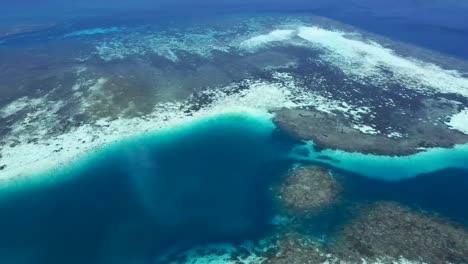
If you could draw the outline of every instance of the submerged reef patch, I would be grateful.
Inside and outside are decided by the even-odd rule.
[[[318,211],[332,204],[337,198],[341,190],[341,186],[339,184],[327,170],[317,166],[302,166],[291,170],[278,188],[277,194],[280,201],[288,208],[301,212]]]
[[[335,250],[339,252],[340,259],[347,260],[353,263],[359,262],[363,258],[373,262],[379,262],[379,258],[397,259],[401,258],[416,262],[427,263],[468,263],[468,229],[461,225],[433,216],[415,211],[399,204],[388,202],[381,202],[360,209],[358,217],[336,234],[336,241],[333,246]]]

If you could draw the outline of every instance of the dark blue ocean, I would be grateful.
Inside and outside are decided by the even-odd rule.
[[[100,27],[119,18],[129,16],[141,18],[146,16],[152,19],[179,16],[184,19],[191,16],[207,17],[224,13],[258,13],[267,12],[290,13],[305,13],[327,17],[378,34],[457,57],[468,59],[468,50],[465,45],[468,41],[468,5],[465,1],[451,0],[408,1],[404,0],[393,1],[383,0],[378,1],[364,0],[325,0],[313,1],[295,0],[286,2],[278,0],[248,0],[208,1],[178,0],[174,1],[164,0],[139,0],[130,2],[125,0],[73,1],[45,0],[46,1],[19,0],[14,2],[2,0],[0,7],[0,29],[10,27],[16,24],[30,24],[55,21],[68,21],[72,19],[84,19],[85,21],[97,16],[101,16]]]

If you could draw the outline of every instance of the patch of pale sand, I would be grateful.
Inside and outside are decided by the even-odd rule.
[[[240,45],[241,48],[253,51],[266,45],[268,45],[274,42],[277,42],[291,39],[295,34],[295,30],[287,29],[277,29],[263,35],[258,35],[250,38],[241,42]]]
[[[425,62],[411,58],[407,58],[399,55],[392,50],[381,45],[373,41],[367,41],[350,37],[347,33],[339,31],[334,31],[316,27],[298,27],[298,36],[323,49],[325,52],[323,59],[336,66],[349,75],[361,80],[378,83],[386,83],[392,80],[395,80],[406,86],[414,89],[423,90],[429,88],[432,92],[449,93],[459,94],[468,97],[468,79],[462,76],[460,72],[453,70],[446,70],[434,64]],[[390,77],[385,74],[385,70],[389,70],[394,74]]]
[[[246,245],[242,245],[240,248],[249,253],[245,257],[239,254],[240,249],[229,244],[225,244],[211,245],[200,247],[195,247],[188,250],[182,253],[183,257],[180,261],[177,260],[170,263],[177,264],[248,264],[257,263],[259,264],[264,262],[266,258],[259,255],[254,252],[255,249],[249,246],[247,242]]]
[[[355,130],[356,129],[365,134],[369,134],[374,135],[379,134],[379,131],[372,127],[368,125],[362,124],[355,124],[352,126]]]
[[[203,92],[213,100],[198,111],[192,111],[193,103],[189,100],[185,101],[161,103],[156,105],[152,113],[142,117],[130,118],[120,118],[113,120],[102,119],[92,124],[85,124],[60,135],[51,137],[42,134],[40,140],[30,142],[27,134],[11,135],[12,139],[20,141],[16,144],[6,144],[0,151],[0,166],[6,165],[1,172],[0,179],[0,185],[18,181],[26,176],[59,168],[81,157],[85,154],[92,152],[107,144],[132,136],[169,128],[195,120],[225,113],[242,113],[261,116],[265,118],[272,118],[270,111],[280,108],[289,108],[309,106],[315,107],[323,111],[333,112],[331,111],[354,112],[356,116],[366,111],[341,102],[325,98],[311,91],[297,86],[292,77],[283,73],[277,73],[273,82],[249,80],[229,86],[208,90]],[[41,122],[42,118],[35,118],[37,124],[28,122],[27,125],[37,127],[37,131],[47,131],[48,122]],[[100,91],[99,87],[105,83],[105,78],[94,81],[92,90]],[[239,85],[247,86],[247,89],[239,89]],[[36,113],[41,116],[44,111]],[[5,143],[10,139],[6,138]],[[30,114],[36,116],[34,112]]]
[[[392,50],[381,45],[373,41],[354,38],[345,32],[328,30],[318,27],[303,27],[298,28],[298,36],[316,46],[322,48],[325,52],[324,59],[343,70],[347,74],[366,81],[384,83],[395,80],[406,86],[416,89],[425,89],[430,88],[435,92],[459,94],[468,97],[468,79],[456,70],[446,70],[434,64],[425,62],[411,58],[401,56]],[[391,77],[385,74],[385,70],[390,70],[393,74]]]
[[[405,87],[423,92],[440,93],[453,93],[468,97],[468,80],[460,71],[444,69],[435,64],[426,62],[413,58],[401,56],[391,49],[371,40],[367,40],[359,34],[354,32],[345,32],[337,30],[330,30],[315,26],[293,26],[288,29],[277,29],[265,34],[255,36],[242,42],[239,47],[241,49],[255,51],[263,47],[267,47],[273,44],[282,45],[299,45],[304,47],[304,41],[308,42],[309,47],[318,49],[322,52],[320,56],[322,60],[338,68],[354,80],[364,83],[370,83],[386,89],[389,84],[396,82]],[[292,40],[297,37],[297,41]]]
[[[463,133],[468,134],[468,109],[465,109],[460,112],[456,114],[451,117],[449,122],[446,123],[450,128],[455,129],[462,132]]]
[[[43,98],[36,98],[22,97],[12,102],[0,109],[0,117],[2,118],[6,118],[11,116],[19,112],[27,107],[35,107],[43,103]]]
[[[267,263],[271,264],[278,263],[302,263],[306,259],[311,259],[311,254],[320,258],[314,258],[314,263],[329,264],[333,263],[350,264],[355,262],[350,262],[340,259],[337,255],[329,253],[312,244],[308,244],[302,241],[283,241],[285,242],[277,241],[275,237],[270,237],[260,241],[257,245],[247,241],[239,246],[235,246],[230,244],[215,244],[203,246],[196,246],[178,254],[179,258],[171,263],[176,264],[260,264]],[[425,264],[422,262],[409,260],[401,257],[397,259],[384,256],[374,260],[361,259],[361,264],[379,264],[383,263],[402,264]],[[158,259],[159,262],[168,262],[166,255]],[[294,247],[293,251],[286,247]]]
[[[119,32],[119,31],[123,30],[123,28],[115,27],[110,27],[108,28],[97,28],[85,29],[71,32],[64,35],[65,38],[71,37],[75,37],[91,35],[103,34]]]

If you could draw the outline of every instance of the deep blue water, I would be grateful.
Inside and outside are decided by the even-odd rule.
[[[404,8],[401,10],[396,9],[395,14],[379,14],[378,10],[369,10],[363,9],[342,11],[336,12],[336,9],[328,10],[318,10],[313,13],[337,20],[380,35],[428,49],[437,51],[444,54],[464,59],[468,59],[468,49],[465,47],[468,42],[468,19],[466,15],[468,8],[457,9],[448,5],[443,8],[436,8],[428,10],[420,10],[416,7],[407,14]]]
[[[46,174],[37,177],[61,177],[67,180],[41,186],[28,186],[26,180],[23,190],[0,199],[0,263],[30,263],[129,263],[130,259],[150,260],[170,249],[181,248],[204,243],[227,242],[237,243],[249,239],[256,239],[268,234],[275,206],[268,188],[290,165],[290,161],[284,158],[291,142],[282,140],[269,120],[258,120],[253,117],[232,115],[217,117],[166,132],[125,141],[109,147],[53,175]]]
[[[345,172],[346,177],[345,182],[346,189],[344,194],[351,200],[361,201],[363,200],[368,201],[383,200],[396,201],[425,211],[429,211],[468,225],[468,208],[466,204],[468,200],[468,192],[466,192],[466,186],[468,186],[468,170],[462,169],[447,168],[442,170],[431,173],[419,175],[416,177],[394,182],[387,182],[373,179],[356,174]]]

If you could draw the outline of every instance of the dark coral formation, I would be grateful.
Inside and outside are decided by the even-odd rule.
[[[413,119],[398,123],[405,126],[404,129],[408,137],[400,138],[391,138],[381,134],[366,134],[353,127],[351,122],[338,114],[334,115],[310,109],[306,110],[302,109],[283,109],[276,112],[275,123],[282,129],[299,139],[308,140],[313,140],[319,148],[327,148],[338,149],[351,152],[370,153],[380,155],[407,155],[419,152],[421,148],[440,147],[451,147],[457,144],[463,144],[468,142],[468,136],[458,131],[450,129],[443,123],[436,124]]]
[[[337,239],[333,249],[340,258],[347,259],[352,262],[358,262],[363,258],[375,261],[384,259],[395,260],[402,258],[413,261],[428,263],[468,263],[468,229],[442,218],[419,212],[396,203],[390,202],[381,202],[361,209],[359,216],[343,227],[341,231],[337,233]]]
[[[284,235],[278,240],[275,248],[271,250],[266,254],[264,264],[291,264],[295,263],[300,264],[307,264],[324,263],[331,257],[321,252],[321,246],[308,240],[304,238],[299,234],[294,233],[290,233]]]
[[[338,196],[341,190],[340,186],[333,176],[329,174],[327,170],[316,166],[304,166],[292,170],[278,188],[278,197],[287,207],[307,212],[308,211],[313,211],[330,205]]]

